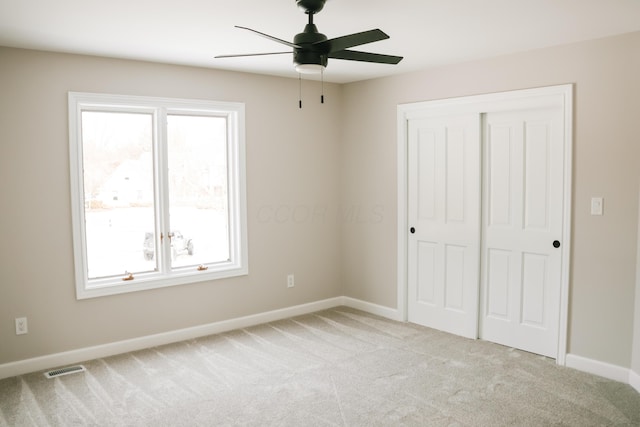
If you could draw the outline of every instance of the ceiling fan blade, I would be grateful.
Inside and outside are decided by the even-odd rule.
[[[329,53],[327,57],[338,59],[368,62],[390,64],[398,64],[404,57],[388,55],[364,52],[349,50],[341,50],[341,51]]]
[[[252,29],[247,27],[237,26],[235,27],[237,28],[247,30],[257,34],[261,36],[271,40],[288,46],[294,48],[299,48],[300,46],[295,44],[272,36]]]
[[[282,54],[291,54],[294,52],[289,51],[287,52],[278,52],[262,53],[242,54],[220,55],[214,57],[215,59],[224,58],[244,57],[257,56],[275,55]]]
[[[341,51],[348,48],[378,41],[388,39],[388,35],[379,29],[375,29],[373,30],[365,31],[323,41],[312,44],[313,48],[318,48],[325,52],[331,53]]]

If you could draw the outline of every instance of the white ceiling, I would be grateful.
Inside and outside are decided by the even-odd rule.
[[[306,25],[307,17],[292,0],[0,0],[0,45],[6,46],[181,64],[292,77],[297,77],[289,55],[262,56],[246,58],[214,59],[217,54],[270,52],[289,50],[284,46],[233,26],[241,25],[290,41]],[[324,78],[328,82],[344,83],[522,51],[598,38],[640,30],[640,0],[327,0],[324,10],[314,17],[319,30],[330,38],[377,28],[389,34],[391,39],[356,47],[357,50],[404,56],[404,60],[397,66],[330,59]]]

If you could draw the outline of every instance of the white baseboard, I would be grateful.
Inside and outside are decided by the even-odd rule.
[[[311,313],[344,305],[353,308],[394,320],[400,320],[397,310],[348,297],[338,297],[320,301],[257,314],[188,328],[121,341],[115,342],[32,358],[4,364],[0,364],[0,379],[77,363],[85,361],[172,343],[206,336]]]
[[[343,296],[320,301],[267,312],[188,328],[95,346],[37,357],[4,364],[0,364],[0,379],[24,374],[85,361],[172,343],[224,332],[279,320],[339,306],[346,305]]]
[[[635,371],[631,370],[629,376],[629,384],[634,388],[640,393],[640,374],[636,373]]]
[[[623,383],[629,383],[630,377],[630,370],[619,366],[591,359],[586,358],[572,354],[566,354],[566,366],[575,369],[596,375]]]
[[[372,314],[380,316],[391,320],[402,321],[401,316],[398,310],[356,299],[348,297],[342,297],[343,301],[343,305],[366,312]]]
[[[77,363],[90,360],[201,337],[243,328],[315,312],[340,306],[346,306],[386,318],[391,320],[402,321],[399,310],[344,296],[286,308],[173,331],[95,346],[37,357],[4,364],[0,364],[0,379]],[[566,366],[586,372],[621,382],[628,383],[640,392],[640,375],[628,369],[598,361],[567,353],[566,360]]]

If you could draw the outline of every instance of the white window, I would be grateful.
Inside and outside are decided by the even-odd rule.
[[[80,93],[69,93],[70,156],[73,233],[77,299],[197,282],[248,274],[244,153],[244,104]]]

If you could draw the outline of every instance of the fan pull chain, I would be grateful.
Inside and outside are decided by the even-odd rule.
[[[299,72],[299,109],[302,109],[302,82],[301,75]]]
[[[321,68],[321,104],[324,104],[324,79],[323,74],[324,76],[323,69],[325,68]]]

